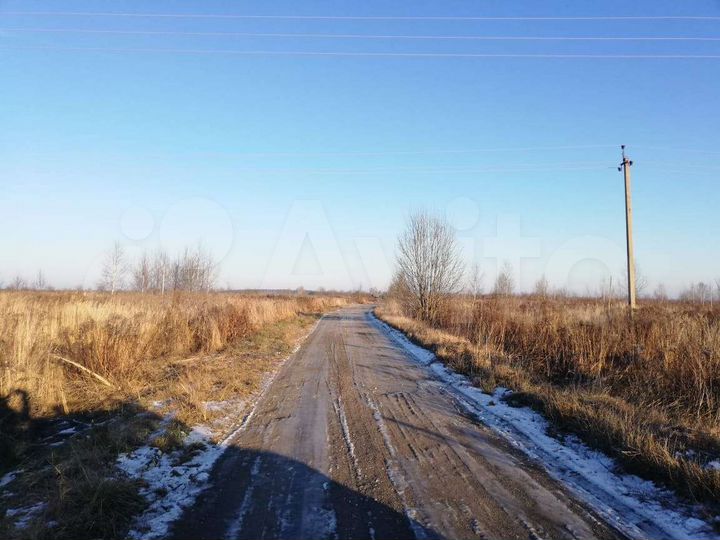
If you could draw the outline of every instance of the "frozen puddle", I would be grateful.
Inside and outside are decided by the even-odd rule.
[[[412,343],[403,333],[389,326],[372,315],[368,315],[372,323],[420,364],[430,370],[447,391],[455,397],[458,403],[535,461],[539,462],[553,478],[561,482],[610,524],[631,538],[696,539],[709,539],[718,537],[711,524],[700,518],[701,507],[682,502],[673,492],[633,475],[622,473],[613,459],[598,451],[591,449],[574,436],[567,436],[561,441],[547,434],[548,423],[543,416],[529,408],[510,407],[501,399],[511,392],[504,388],[497,388],[493,395],[488,395],[471,385],[467,378],[452,371],[436,359],[433,353]]]

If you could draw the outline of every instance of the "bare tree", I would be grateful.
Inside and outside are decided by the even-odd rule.
[[[701,304],[705,304],[705,302],[709,300],[712,293],[712,289],[710,285],[703,282],[699,282],[696,286],[697,296]]]
[[[680,293],[679,298],[684,301],[693,302],[697,301],[697,294],[696,287],[695,283],[691,283],[689,286]]]
[[[543,275],[535,282],[535,295],[541,298],[546,298],[549,294],[549,284],[547,279],[545,275]]]
[[[468,283],[468,290],[472,297],[475,302],[484,292],[484,281],[485,273],[481,271],[480,267],[478,263],[473,263]]]
[[[601,299],[609,303],[613,299],[617,297],[618,293],[615,284],[615,280],[612,274],[601,279],[600,286],[599,294]]]
[[[643,296],[649,285],[649,280],[647,276],[636,263],[636,293],[638,297]]]
[[[133,270],[133,285],[135,289],[141,292],[145,292],[150,289],[151,281],[151,272],[152,272],[150,260],[147,254],[143,252],[143,254]]]
[[[143,292],[153,291],[162,294],[169,289],[187,291],[208,291],[214,288],[217,276],[216,267],[217,266],[210,253],[200,246],[194,249],[187,248],[172,261],[166,252],[159,250],[151,257],[147,253],[143,254],[132,270],[132,282],[134,289]]]
[[[659,301],[663,301],[663,302],[668,300],[668,294],[665,286],[663,283],[659,283],[655,289],[653,295],[655,299]]]
[[[509,296],[513,294],[515,288],[515,284],[512,265],[506,261],[503,266],[496,279],[494,290],[494,294],[498,296]]]
[[[408,287],[404,278],[399,269],[397,269],[387,290],[387,296],[399,302],[403,306],[411,310],[414,303],[414,298]]]
[[[443,297],[456,291],[463,277],[463,268],[455,238],[453,228],[444,220],[424,212],[419,212],[410,216],[404,232],[399,236],[397,261],[398,269],[398,277],[409,292],[414,313],[423,320],[432,320],[436,313],[440,302]]]
[[[171,268],[170,260],[166,252],[160,250],[155,253],[153,258],[151,272],[151,289],[163,295],[170,282]]]
[[[216,265],[209,252],[205,251],[202,246],[198,246],[194,251],[186,248],[182,255],[178,257],[172,265],[171,277],[174,290],[199,291],[208,291],[214,287],[217,278]]]
[[[126,275],[129,268],[125,256],[124,250],[122,246],[119,242],[115,242],[112,248],[107,254],[103,264],[101,285],[103,289],[109,291],[113,294],[124,286]]]
[[[8,287],[9,289],[14,290],[23,290],[27,288],[27,284],[25,280],[20,276],[18,274],[13,280]]]
[[[696,302],[703,304],[711,299],[712,291],[712,285],[702,282],[697,283],[691,283],[689,287],[680,294],[680,299],[689,302]]]
[[[43,290],[47,288],[47,283],[44,275],[42,271],[43,270],[38,270],[35,280],[33,284],[33,289],[38,290]]]

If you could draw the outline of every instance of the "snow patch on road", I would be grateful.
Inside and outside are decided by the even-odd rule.
[[[574,436],[565,436],[562,441],[547,434],[549,423],[543,416],[529,408],[513,408],[501,399],[513,392],[504,388],[497,388],[493,395],[486,394],[472,385],[466,377],[456,373],[437,360],[433,353],[414,344],[401,332],[368,313],[368,319],[381,331],[419,363],[426,366],[458,403],[528,456],[542,465],[550,475],[561,482],[613,526],[631,538],[706,539],[717,538],[717,534],[708,522],[700,518],[701,508],[683,502],[672,492],[634,475],[622,473],[614,460],[601,452],[591,449]]]
[[[20,471],[12,471],[7,473],[0,478],[0,488],[4,487],[14,481]]]
[[[139,539],[154,539],[166,536],[173,521],[180,517],[185,508],[193,504],[199,493],[208,487],[208,479],[213,466],[229,445],[245,428],[254,415],[257,403],[261,400],[284,365],[299,349],[302,344],[315,329],[321,318],[297,343],[290,355],[278,364],[275,370],[265,378],[260,389],[251,401],[237,400],[206,402],[207,410],[221,410],[226,413],[210,425],[194,426],[183,442],[183,448],[169,453],[164,453],[159,449],[148,444],[128,453],[119,455],[116,464],[130,478],[142,480],[145,485],[140,491],[150,505],[145,512],[135,519],[128,538]],[[164,417],[159,429],[149,437],[150,441],[162,433],[174,416],[172,412]],[[227,434],[218,443],[214,442],[220,434]],[[246,412],[239,425],[235,419],[242,416]],[[159,406],[167,406],[165,401]]]
[[[251,481],[249,486],[246,490],[238,514],[233,521],[225,534],[225,538],[229,540],[235,539],[238,535],[242,525],[245,516],[250,507],[254,492],[255,482],[261,468],[261,456],[258,455],[255,459],[251,471]]]
[[[336,538],[335,534],[337,527],[337,519],[333,508],[315,508],[314,511],[303,520],[303,532],[307,531],[310,533],[306,538],[327,539]]]
[[[27,528],[30,523],[40,512],[46,508],[47,503],[41,502],[33,505],[6,510],[6,516],[14,519],[14,527],[19,530]]]

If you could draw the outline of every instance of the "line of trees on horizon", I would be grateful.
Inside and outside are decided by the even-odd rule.
[[[121,243],[115,242],[102,261],[101,276],[94,289],[114,294],[119,291],[130,290],[142,292],[163,294],[172,291],[209,291],[214,289],[216,285],[218,265],[210,253],[200,245],[194,248],[186,248],[175,257],[170,256],[167,251],[160,249],[152,253],[144,252],[135,262],[129,259]],[[42,270],[39,270],[33,281],[29,282],[17,275],[11,282],[4,286],[5,290],[26,290],[49,291],[54,289],[48,282]],[[0,288],[4,287],[1,281]]]
[[[164,250],[159,250],[151,254],[144,252],[134,264],[130,263],[121,244],[116,242],[104,259],[98,290],[114,293],[128,288],[140,292],[149,292],[163,294],[168,291],[209,291],[215,288],[217,276],[217,265],[209,251],[200,246],[193,249],[187,247],[177,256],[173,258]]]
[[[456,240],[454,229],[447,220],[424,211],[413,213],[408,219],[405,228],[398,238],[395,272],[387,294],[400,301],[408,312],[421,319],[431,321],[436,315],[443,301],[455,294],[471,295],[475,298],[486,295],[483,284],[484,274],[476,263],[467,275]],[[678,300],[702,304],[720,302],[720,277],[713,284],[703,282],[693,283],[678,296]],[[516,283],[512,265],[506,261],[499,270],[490,294],[496,297],[508,297],[516,294]],[[605,300],[622,299],[625,295],[624,280],[602,282],[599,291],[594,294],[588,290],[586,296]],[[553,297],[563,298],[584,295],[574,295],[564,288],[553,289],[544,274],[536,282],[532,295],[541,298]],[[660,283],[651,295],[646,293],[648,282],[646,275],[638,272],[637,285],[638,295],[665,302],[670,299],[665,286]]]
[[[443,298],[453,294],[463,294],[478,297],[488,294],[498,297],[506,297],[518,294],[528,294],[543,298],[552,297],[562,298],[573,297],[599,298],[605,301],[625,298],[625,279],[603,280],[596,290],[587,289],[584,294],[574,293],[565,288],[552,287],[545,275],[540,276],[531,292],[518,292],[513,267],[509,262],[503,262],[490,289],[485,291],[485,274],[476,262],[467,272],[455,236],[455,230],[445,219],[423,211],[412,214],[398,240],[395,272],[386,293],[400,299],[423,319],[432,318]],[[209,291],[217,289],[218,263],[201,244],[193,248],[187,247],[174,257],[162,249],[143,253],[135,262],[129,259],[122,244],[115,242],[102,261],[101,276],[94,289],[112,294],[125,290],[163,294],[170,291]],[[702,304],[720,303],[720,279],[691,283],[675,297],[680,301]],[[43,271],[39,270],[31,282],[19,275],[5,285],[0,279],[0,289],[13,290],[54,290],[47,280]],[[660,283],[652,292],[648,292],[648,279],[642,272],[638,271],[638,297],[660,301],[672,300],[664,284]],[[369,290],[372,296],[381,296],[383,293],[374,288]],[[305,291],[301,287],[294,292]]]

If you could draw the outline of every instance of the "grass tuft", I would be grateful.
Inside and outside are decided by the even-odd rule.
[[[163,431],[160,435],[156,436],[149,444],[167,454],[182,448],[185,439],[188,434],[187,429],[182,423],[174,419]]]

